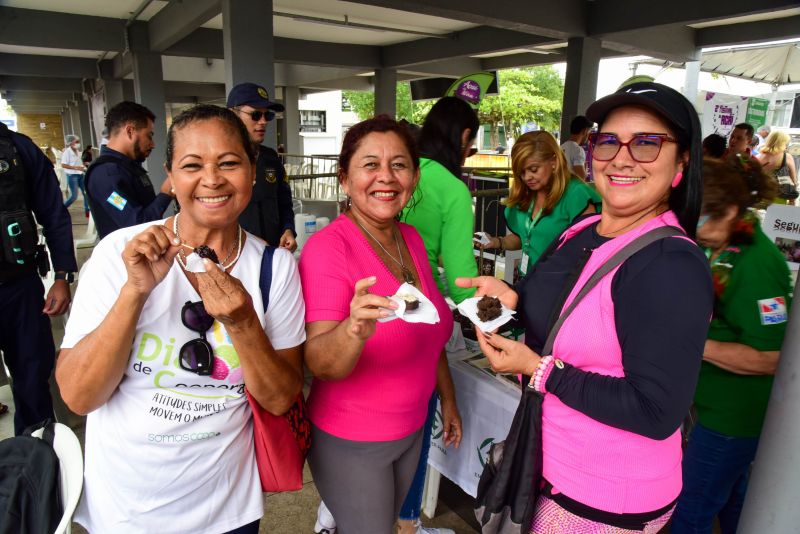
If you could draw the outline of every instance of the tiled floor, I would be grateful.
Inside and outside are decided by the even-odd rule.
[[[312,533],[319,501],[319,495],[306,465],[306,482],[302,490],[298,492],[265,495],[265,506],[266,512],[261,523],[260,533],[281,534]],[[477,525],[472,514],[471,505],[472,499],[456,486],[443,478],[441,484],[439,505],[435,518],[423,521],[428,526],[449,528],[460,534],[478,533]],[[72,428],[83,445],[84,437],[84,418],[71,413],[62,403],[58,394],[57,388],[54,384],[51,388],[53,394],[57,418]],[[13,436],[13,401],[10,388],[4,375],[0,371],[0,401],[10,407],[10,412],[0,417],[0,439]],[[86,229],[86,220],[83,213],[82,203],[79,199],[70,209],[73,222],[73,233],[78,239],[84,236]],[[53,334],[57,347],[63,337],[63,322],[60,318],[53,320]],[[91,253],[91,248],[78,249],[78,261],[81,266]],[[85,530],[75,523],[72,531],[77,534],[84,534]]]

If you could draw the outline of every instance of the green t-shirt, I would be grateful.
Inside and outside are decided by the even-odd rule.
[[[568,228],[577,216],[584,212],[589,204],[595,205],[596,212],[600,212],[601,204],[601,199],[594,189],[578,178],[573,176],[569,181],[562,197],[555,206],[552,212],[545,216],[537,216],[535,221],[532,217],[533,201],[527,211],[523,211],[515,207],[506,207],[505,212],[506,224],[521,240],[523,253],[527,254],[529,261],[526,272],[530,272],[531,268],[550,244]]]
[[[472,199],[467,185],[435,160],[420,158],[421,177],[412,198],[402,213],[401,220],[415,227],[423,239],[434,278],[442,295],[449,295],[456,304],[474,295],[475,290],[457,287],[454,282],[457,277],[474,277],[478,275],[477,266],[473,252],[473,216]],[[440,258],[448,286],[443,287],[438,271]]]
[[[716,289],[719,285],[720,276],[724,279],[728,264],[732,266],[727,273],[729,278],[721,297],[717,298],[714,317],[711,321],[708,338],[715,341],[740,343],[762,351],[780,351],[788,321],[788,313],[791,303],[791,285],[789,271],[785,260],[777,248],[766,236],[756,221],[752,244],[741,245],[721,254],[711,266]],[[695,395],[695,404],[700,422],[709,429],[726,435],[738,437],[755,437],[760,434],[773,381],[772,375],[742,375],[730,372],[704,360]]]

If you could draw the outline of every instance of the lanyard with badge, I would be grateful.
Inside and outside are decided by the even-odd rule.
[[[520,271],[523,276],[527,274],[527,270],[529,262],[529,256],[528,252],[531,241],[531,235],[536,224],[540,220],[543,209],[541,209],[534,215],[532,215],[535,202],[532,202],[530,207],[526,213],[527,216],[524,219],[524,235],[521,236],[522,242],[522,257],[520,265]]]

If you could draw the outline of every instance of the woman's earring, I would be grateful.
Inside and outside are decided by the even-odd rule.
[[[256,183],[256,179],[253,179],[252,184],[254,187]]]
[[[678,171],[675,176],[673,180],[671,185],[673,189],[677,187],[681,183],[683,176],[683,175],[682,171]]]

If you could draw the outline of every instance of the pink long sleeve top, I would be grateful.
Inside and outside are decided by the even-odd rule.
[[[398,222],[398,228],[409,249],[421,282],[421,290],[438,310],[440,322],[436,324],[414,324],[398,319],[378,324],[374,335],[368,339],[355,367],[347,377],[339,380],[314,379],[308,401],[309,418],[318,428],[339,438],[357,441],[387,441],[400,439],[418,430],[425,421],[428,403],[435,386],[438,359],[452,331],[453,323],[452,314],[434,282],[422,239],[412,226]],[[325,321],[342,321],[348,317],[355,284],[360,279],[376,275],[377,283],[369,289],[374,294],[393,295],[401,284],[379,258],[354,222],[342,215],[329,225],[312,236],[304,247],[299,265],[306,308],[306,322]]]

